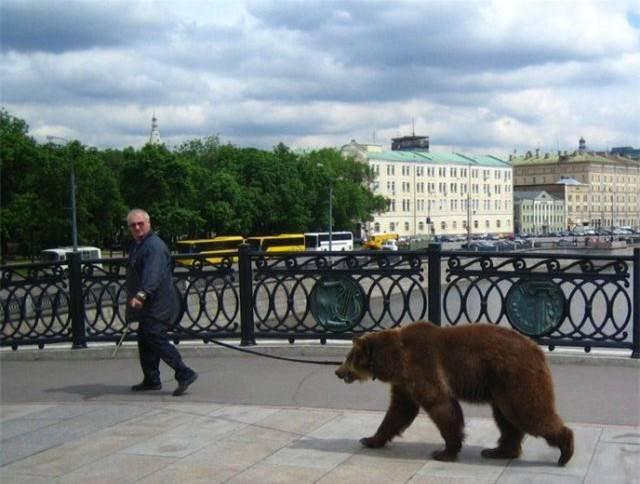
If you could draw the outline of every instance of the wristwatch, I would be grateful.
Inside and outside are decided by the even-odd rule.
[[[143,302],[145,302],[147,298],[147,294],[143,291],[138,291],[135,296],[135,298]]]

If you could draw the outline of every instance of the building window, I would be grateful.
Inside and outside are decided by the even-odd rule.
[[[389,227],[389,229],[391,232],[395,231],[395,224],[394,222],[390,222]]]
[[[380,226],[379,222],[375,222],[374,225],[374,232],[379,233],[380,231]]]
[[[410,231],[410,226],[409,222],[405,222],[405,231],[408,232]]]

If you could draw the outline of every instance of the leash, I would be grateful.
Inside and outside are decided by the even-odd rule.
[[[299,363],[322,365],[327,365],[338,366],[343,363],[339,361],[315,360],[306,360],[272,355],[257,351],[243,348],[216,340],[216,339],[203,337],[185,328],[179,328],[188,334],[206,342],[210,342],[214,344],[241,352],[247,353],[258,356],[263,357],[280,360]]]
[[[306,360],[272,355],[257,351],[243,348],[208,337],[204,337],[196,332],[184,327],[177,327],[178,331],[173,331],[178,334],[182,332],[194,338],[201,339],[205,342],[210,342],[219,346],[250,354],[257,356],[274,359],[298,363],[338,366],[343,363],[339,361],[315,360]],[[120,347],[129,331],[129,324],[126,324],[123,334],[117,344],[112,356],[115,358]]]

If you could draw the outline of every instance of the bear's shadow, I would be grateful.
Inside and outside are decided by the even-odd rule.
[[[335,438],[313,438],[305,437],[290,443],[289,448],[321,451],[326,452],[343,452],[378,457],[382,459],[427,460],[433,460],[432,453],[443,448],[442,444],[418,442],[408,442],[400,441],[389,443],[384,448],[372,449],[364,447],[357,439]],[[461,464],[495,466],[505,467],[512,460],[506,459],[491,459],[483,458],[480,454],[485,447],[476,445],[464,445],[455,464]],[[516,459],[518,467],[539,467],[544,466],[557,467],[555,463]]]

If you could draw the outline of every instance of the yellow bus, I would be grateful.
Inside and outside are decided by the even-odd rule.
[[[233,262],[237,262],[238,258],[238,247],[245,241],[242,236],[233,235],[231,236],[217,236],[212,239],[205,239],[183,240],[176,242],[176,248],[179,255],[193,254],[204,255],[208,263],[215,264],[221,263],[225,257],[231,257]],[[175,261],[182,266],[191,266],[196,259],[192,258],[180,258]]]
[[[305,239],[304,234],[279,234],[281,235],[267,236],[257,236],[249,237],[245,240],[254,250],[258,250],[275,253],[278,252],[282,252],[305,251]]]
[[[386,248],[387,245],[391,246],[395,246],[394,242],[398,240],[400,234],[394,233],[385,233],[381,234],[376,234],[371,236],[368,240],[363,243],[363,247],[368,249],[379,250]]]

